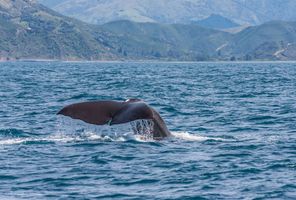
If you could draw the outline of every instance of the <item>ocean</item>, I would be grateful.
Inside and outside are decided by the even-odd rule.
[[[5,62],[0,65],[0,199],[161,199],[296,199],[296,63],[267,62],[263,63],[182,63],[108,62],[104,63],[54,62]],[[160,141],[138,137],[130,131],[130,123],[114,126],[96,126],[56,115],[61,108],[72,103],[96,100],[114,100],[123,101],[129,98],[140,98],[157,110],[166,122],[173,136]]]

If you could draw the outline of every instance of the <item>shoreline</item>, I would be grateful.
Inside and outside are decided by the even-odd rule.
[[[4,63],[23,62],[46,62],[50,63],[54,62],[69,63],[235,63],[284,63],[296,63],[296,60],[289,60],[285,61],[277,60],[271,61],[265,60],[259,61],[261,60],[241,61],[222,61],[218,60],[210,61],[178,61],[154,60],[62,60],[44,59],[20,59],[16,60],[0,60],[0,63]]]
[[[80,59],[73,58],[65,59],[61,59],[39,58],[24,58],[6,57],[0,56],[0,63],[7,62],[48,62],[48,63],[52,62],[73,63],[295,63],[296,61],[296,60],[269,60],[265,59],[259,60],[238,60],[220,59],[222,60],[217,59],[201,60],[200,61],[196,60],[187,60],[167,59],[166,58],[160,59],[148,59],[150,58],[144,59],[146,58],[140,59],[132,59],[116,58],[112,59],[112,58],[94,60]]]

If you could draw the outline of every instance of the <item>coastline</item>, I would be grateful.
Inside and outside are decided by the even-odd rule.
[[[72,63],[295,63],[296,61],[296,60],[251,60],[247,61],[247,60],[236,61],[218,60],[198,61],[192,61],[172,60],[153,60],[149,59],[145,60],[98,60],[73,60],[53,59],[8,59],[6,60],[0,59],[0,63],[15,62],[51,62]]]

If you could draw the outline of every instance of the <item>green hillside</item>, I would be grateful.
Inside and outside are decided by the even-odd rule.
[[[5,0],[0,0],[0,30],[1,34],[0,41],[0,57],[12,59],[50,59],[73,60],[112,60],[116,59],[135,60],[151,59],[172,60],[194,60],[194,61],[215,59],[215,50],[222,42],[230,38],[230,34],[193,25],[165,25],[150,23],[135,23],[127,21],[120,21],[107,24],[100,26],[87,24],[61,15],[37,3],[27,0],[17,0],[13,2]]]
[[[138,23],[127,21],[116,21],[104,25],[101,27],[105,30],[125,38],[131,43],[123,45],[128,54],[132,54],[137,52],[142,54],[144,56],[154,55],[156,57],[164,57],[173,59],[176,58],[183,60],[207,60],[214,59],[217,54],[216,49],[224,43],[222,42],[228,41],[232,38],[231,34],[220,31],[204,28],[194,25],[185,25],[177,24],[173,25],[150,23]]]
[[[281,56],[292,47],[290,46],[295,46],[296,42],[296,22],[273,21],[262,25],[248,28],[234,35],[232,41],[221,51],[226,55],[230,56],[231,55],[243,60],[276,60],[281,59],[288,60],[294,60],[296,55]]]
[[[0,47],[1,57],[3,58],[7,57],[11,59],[21,58],[52,59],[76,60],[83,59],[91,60],[96,59],[111,59],[116,58],[116,54],[112,52],[117,50],[112,48],[105,40],[112,40],[113,36],[97,28],[73,19],[67,18],[41,5],[35,3],[31,1],[19,0],[12,1],[0,0]],[[116,41],[117,37],[115,37],[114,41]]]

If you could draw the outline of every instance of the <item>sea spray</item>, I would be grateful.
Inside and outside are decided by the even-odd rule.
[[[71,119],[71,118],[63,116],[58,116],[58,122],[56,128],[57,130],[56,135],[71,135],[75,137],[79,136],[80,137],[85,137],[92,133],[92,137],[95,137],[95,135],[102,138],[109,138],[112,140],[120,140],[120,141],[133,139],[138,140],[153,140],[153,130],[154,124],[152,120],[136,120],[128,123],[113,125],[112,126],[106,125],[102,125],[100,126],[86,123],[80,120]]]
[[[153,136],[154,122],[151,120],[138,120],[130,122],[130,124],[135,135],[140,137],[143,140],[153,140]]]

